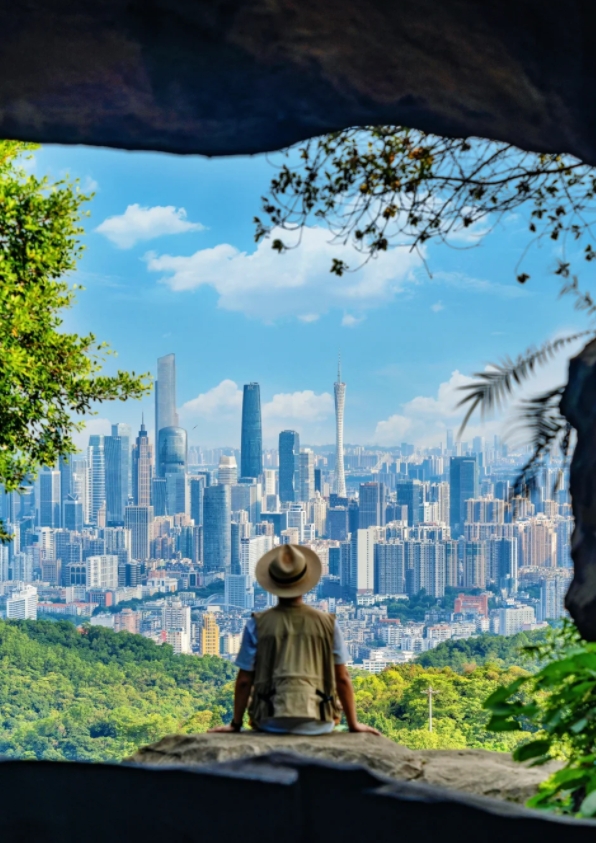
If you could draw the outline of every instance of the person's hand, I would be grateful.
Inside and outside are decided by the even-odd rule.
[[[358,732],[365,733],[369,733],[373,734],[377,736],[381,736],[381,733],[377,729],[362,723],[358,722],[352,727],[348,730],[353,733]]]
[[[230,724],[227,725],[223,725],[212,728],[207,731],[210,733],[224,733],[233,732],[237,733],[241,731]]]

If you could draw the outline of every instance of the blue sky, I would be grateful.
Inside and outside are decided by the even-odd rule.
[[[302,247],[278,257],[267,242],[255,247],[252,222],[274,169],[265,156],[212,159],[75,147],[45,147],[35,154],[35,171],[58,177],[68,172],[96,191],[86,226],[85,251],[76,280],[87,287],[65,321],[69,330],[92,331],[118,351],[118,367],[153,372],[158,355],[177,353],[179,413],[194,445],[239,445],[241,384],[257,380],[261,385],[266,445],[273,445],[280,429],[297,428],[306,443],[323,444],[334,440],[332,392],[340,348],[347,387],[346,438],[348,442],[396,444],[404,440],[430,444],[444,439],[444,428],[457,426],[456,386],[491,361],[520,351],[561,331],[586,326],[569,301],[557,299],[558,285],[551,272],[556,259],[549,246],[532,252],[526,262],[534,277],[524,288],[515,282],[515,265],[526,241],[522,219],[512,218],[475,249],[430,248],[427,258],[433,277],[405,250],[394,250],[355,274],[339,280],[327,272],[331,255],[341,256],[324,229],[308,231]],[[154,403],[148,400],[101,406],[87,429],[106,433],[108,422],[125,421],[138,430],[142,410],[151,429]],[[540,375],[538,389],[562,380],[565,358]],[[499,421],[485,427],[487,436],[501,429]]]

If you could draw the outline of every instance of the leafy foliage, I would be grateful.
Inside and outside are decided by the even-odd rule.
[[[483,706],[485,698],[502,686],[527,675],[522,668],[514,666],[504,670],[493,664],[473,668],[464,673],[457,673],[449,667],[427,667],[420,664],[394,665],[376,676],[355,671],[353,678],[357,706],[360,719],[382,731],[386,737],[411,748],[482,748],[509,752],[528,735],[508,734],[491,734],[486,727],[489,718]],[[425,692],[429,685],[438,692],[433,701],[433,733],[428,730],[428,698]]]
[[[417,663],[425,667],[449,667],[458,672],[468,672],[478,666],[489,664],[505,669],[514,666],[520,666],[529,671],[537,670],[541,662],[540,651],[536,648],[546,640],[547,631],[537,630],[532,632],[524,632],[509,636],[500,636],[489,634],[483,634],[473,638],[450,640],[441,643],[434,649],[421,654],[417,659]]]
[[[542,785],[537,795],[528,802],[529,806],[586,817],[596,817],[596,644],[583,641],[572,624],[568,623],[539,648],[539,655],[549,661],[533,676],[520,677],[508,686],[498,689],[486,700],[485,707],[492,713],[488,728],[500,734],[533,731],[533,739],[520,745],[515,752],[516,760],[542,764],[553,758],[563,759],[565,765]]]
[[[7,621],[0,624],[0,756],[63,760],[82,759],[94,761],[122,760],[140,746],[173,732],[202,732],[232,716],[234,666],[216,657],[174,656],[171,646],[158,646],[143,637],[96,627],[84,628],[83,634],[67,621]],[[486,730],[488,715],[481,704],[488,695],[526,673],[516,665],[506,668],[487,663],[481,667],[469,665],[459,673],[447,666],[397,665],[376,676],[354,670],[356,699],[362,719],[380,728],[387,737],[411,747],[512,749],[528,735],[496,735]],[[430,684],[441,692],[436,696],[433,734],[428,732],[427,699],[423,691]]]
[[[438,137],[404,127],[384,126],[348,129],[308,141],[298,147],[299,165],[283,161],[262,200],[262,216],[255,218],[255,240],[270,236],[272,248],[281,253],[300,244],[300,237],[290,246],[286,237],[310,224],[325,223],[336,245],[350,244],[363,255],[360,265],[395,246],[416,251],[426,263],[426,245],[436,242],[463,249],[479,244],[497,225],[505,225],[512,215],[525,219],[529,239],[515,267],[517,281],[525,284],[531,276],[520,267],[529,248],[544,238],[558,243],[560,255],[555,273],[562,281],[561,294],[574,296],[576,308],[592,318],[596,313],[596,304],[590,294],[579,289],[578,278],[572,272],[567,247],[590,263],[596,255],[591,227],[596,206],[596,174],[593,168],[567,155],[528,153],[506,144],[479,139],[458,139]],[[467,393],[461,403],[467,409],[460,435],[475,411],[489,412],[510,399],[512,391],[552,357],[580,335],[562,338],[528,350],[514,361],[507,359],[475,375],[477,381],[463,388]],[[514,494],[527,490],[546,454],[559,446],[567,458],[571,433],[559,409],[562,387],[558,387],[521,405],[520,419],[530,427],[534,452],[519,474]],[[330,272],[340,275],[359,268],[333,257]]]
[[[200,732],[231,717],[233,666],[217,657],[174,656],[171,646],[159,646],[140,636],[115,632],[99,627],[90,627],[82,634],[69,622],[0,622],[0,755],[36,759],[105,761],[119,760],[131,754],[139,746],[156,740],[171,732]]]
[[[75,417],[91,413],[94,402],[142,396],[149,388],[147,379],[121,370],[112,376],[101,374],[102,363],[109,352],[106,343],[98,343],[94,335],[81,336],[63,331],[62,312],[73,304],[77,285],[70,286],[65,279],[75,269],[82,250],[79,240],[82,233],[83,204],[91,198],[80,192],[77,182],[66,179],[54,182],[27,173],[17,162],[17,157],[35,147],[8,141],[0,141],[0,482],[8,492],[16,490],[42,466],[55,464],[58,458],[75,452],[73,434],[83,426]],[[0,540],[9,539],[0,522]]]

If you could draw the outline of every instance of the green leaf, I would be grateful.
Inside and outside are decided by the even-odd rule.
[[[523,762],[533,758],[536,758],[547,754],[551,747],[551,740],[542,739],[540,740],[535,740],[517,747],[513,753],[513,757],[516,761]]]
[[[594,790],[586,796],[586,797],[582,802],[580,808],[580,814],[585,817],[591,817],[596,815],[596,790]]]

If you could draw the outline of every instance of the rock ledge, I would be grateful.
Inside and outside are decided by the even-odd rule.
[[[326,736],[308,737],[243,732],[239,734],[218,734],[170,735],[155,744],[140,748],[128,761],[138,764],[200,766],[258,756],[277,751],[292,752],[303,756],[346,764],[358,764],[385,776],[404,781],[414,781],[448,788],[473,794],[522,803],[536,791],[538,785],[555,769],[556,764],[532,769],[514,762],[509,754],[478,750],[410,750],[387,739],[365,734],[338,732]]]

